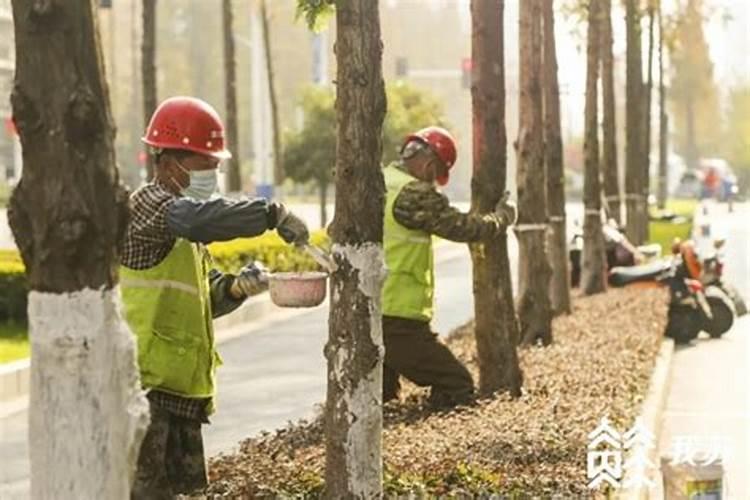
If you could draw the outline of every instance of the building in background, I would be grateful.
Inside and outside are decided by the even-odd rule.
[[[10,104],[10,96],[14,74],[15,63],[14,32],[10,0],[0,0],[0,182],[15,183],[21,175],[20,146],[11,121],[12,114]]]

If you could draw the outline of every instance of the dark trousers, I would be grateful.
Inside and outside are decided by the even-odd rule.
[[[432,332],[428,322],[407,319],[383,315],[383,333],[385,349],[385,356],[383,372],[383,402],[397,398],[400,389],[399,376],[403,376],[412,382],[423,387],[431,387],[430,403],[435,406],[452,406],[470,401],[474,391],[474,384],[470,374],[466,368],[438,338],[437,334]]]
[[[178,494],[185,494],[207,487],[207,477],[203,444],[201,432],[201,422],[177,416],[155,404],[150,404],[151,421],[139,453],[136,475],[131,494],[131,500],[163,500],[172,499]]]

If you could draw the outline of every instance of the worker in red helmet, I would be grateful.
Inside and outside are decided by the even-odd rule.
[[[140,376],[150,404],[151,420],[140,451],[131,498],[167,499],[205,487],[207,479],[201,429],[214,409],[215,371],[221,360],[215,349],[212,320],[237,308],[249,296],[267,287],[263,272],[251,263],[235,275],[223,274],[212,268],[205,244],[242,237],[253,237],[273,229],[289,244],[306,243],[309,236],[306,224],[280,204],[261,199],[236,201],[214,196],[217,185],[217,169],[221,161],[231,156],[226,148],[223,124],[216,111],[204,101],[190,97],[173,97],[162,102],[152,116],[143,141],[150,146],[155,162],[155,178],[135,191],[130,198],[131,219],[127,229],[121,261],[120,282],[126,319],[137,338]]]
[[[498,203],[494,211],[486,214],[463,213],[451,206],[447,197],[436,189],[436,185],[446,185],[457,157],[455,141],[449,132],[439,127],[428,127],[407,136],[402,147],[399,160],[385,167],[386,202],[384,220],[384,246],[388,273],[384,286],[382,299],[385,354],[383,377],[383,402],[396,399],[399,392],[399,377],[403,376],[418,385],[431,387],[429,401],[433,407],[449,407],[470,402],[474,393],[473,379],[467,369],[433,333],[430,324],[433,314],[434,290],[434,267],[432,245],[432,235],[458,242],[475,242],[494,238],[516,221],[517,213],[515,205],[504,197]]]

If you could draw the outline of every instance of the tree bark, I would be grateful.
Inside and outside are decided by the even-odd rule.
[[[71,0],[54,4],[13,0],[16,52],[16,76],[11,98],[14,119],[23,147],[23,175],[10,200],[8,219],[26,269],[29,286],[29,332],[32,351],[29,432],[31,471],[31,498],[128,498],[138,450],[148,419],[148,406],[140,388],[133,337],[119,312],[117,285],[118,248],[127,224],[127,192],[120,186],[114,151],[114,131],[94,4],[88,0]]]
[[[655,0],[649,0],[648,10],[649,24],[649,41],[647,63],[647,74],[644,100],[644,131],[642,189],[642,197],[641,201],[642,205],[640,212],[641,219],[640,224],[641,235],[640,240],[642,242],[648,241],[649,237],[648,210],[648,199],[650,192],[650,168],[651,146],[651,119],[653,76],[654,31],[655,15]]]
[[[143,90],[142,94],[143,100],[143,109],[144,131],[147,128],[151,117],[157,105],[156,58],[156,0],[143,0],[142,22],[143,26],[143,30],[141,66]],[[154,175],[153,155],[147,154],[145,164],[147,175],[147,180],[151,180]]]
[[[616,105],[614,75],[613,41],[611,11],[611,0],[602,0],[602,50],[601,54],[602,62],[603,140],[603,175],[605,196],[607,201],[609,216],[615,219],[619,225],[623,222],[619,181],[619,173],[617,156],[616,123]]]
[[[331,305],[329,319],[329,337],[324,351],[328,362],[328,382],[325,420],[326,432],[326,498],[377,498],[382,496],[381,434],[382,430],[382,364],[383,356],[381,294],[385,271],[382,243],[385,188],[380,162],[382,151],[382,126],[386,108],[386,102],[382,72],[382,49],[378,0],[339,0],[336,5],[336,37],[337,79],[336,113],[337,124],[336,185],[337,189],[335,217],[330,232],[333,242],[332,252],[340,268],[331,276]]]
[[[664,28],[661,1],[658,5],[659,27],[659,122],[660,127],[659,134],[659,171],[658,180],[659,182],[657,200],[659,209],[665,209],[668,195],[668,168],[667,164],[668,130],[668,118],[666,112],[666,92],[664,78],[664,63],[663,59],[664,47]]]
[[[503,0],[471,0],[472,28],[472,54],[473,66],[472,105],[474,141],[473,147],[472,211],[476,213],[492,212],[506,189],[506,162],[505,91],[503,45]],[[507,389],[514,397],[521,394],[522,377],[516,350],[519,333],[514,307],[507,244],[507,234],[503,233],[495,239],[470,245],[473,267],[473,280],[476,342],[479,367],[479,391],[484,394]]]
[[[640,17],[637,0],[626,0],[626,105],[626,161],[625,180],[627,216],[626,233],[630,241],[635,244],[641,244],[642,231],[641,226],[643,218],[641,212],[643,204],[641,200],[642,194],[642,177],[643,173],[642,160],[643,133],[641,129],[643,123],[642,114],[644,110],[643,101],[643,94]]]
[[[232,158],[228,160],[229,165],[226,190],[230,192],[238,193],[242,191],[242,184],[238,151],[238,129],[237,106],[236,71],[235,45],[233,27],[233,13],[232,0],[222,0],[223,31],[224,39],[223,47],[224,51],[225,83],[226,125],[227,141],[228,147],[232,154]]]
[[[544,130],[542,82],[541,78],[542,24],[541,0],[529,0],[520,3],[519,27],[520,72],[519,135],[517,145],[519,218],[516,233],[519,244],[519,289],[518,310],[521,340],[524,344],[534,344],[539,341],[546,345],[552,342],[549,290],[552,271],[546,253],[547,208],[543,134]]]
[[[267,11],[266,0],[261,0],[261,15],[266,67],[271,113],[274,183],[277,187],[281,185],[285,178],[281,150],[281,139],[278,103],[275,82],[275,75],[271,48],[270,35],[270,21]]]
[[[567,248],[564,180],[563,157],[563,149],[561,133],[559,85],[554,26],[554,13],[553,0],[543,0],[543,31],[544,48],[542,54],[543,60],[544,98],[544,139],[548,210],[551,230],[548,234],[549,257],[552,269],[552,276],[550,286],[550,297],[551,307],[554,314],[567,314],[571,312],[570,284],[570,275]]]
[[[600,31],[602,14],[600,1],[592,0],[589,4],[588,21],[586,94],[584,114],[585,118],[584,159],[585,164],[584,181],[584,242],[582,260],[581,289],[587,295],[603,292],[606,288],[606,265],[601,216],[601,189],[599,177],[598,108],[598,97],[597,86],[599,62]]]
[[[318,182],[319,190],[320,214],[320,226],[325,229],[328,216],[327,215],[327,194],[329,181],[325,180],[321,180]]]

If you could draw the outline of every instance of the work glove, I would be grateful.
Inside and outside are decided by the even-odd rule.
[[[290,211],[282,204],[277,204],[277,219],[276,230],[279,235],[286,243],[298,245],[303,245],[308,243],[309,239],[309,231],[304,221]]]
[[[510,193],[506,192],[496,205],[495,209],[495,213],[503,224],[507,226],[514,225],[517,221],[518,213],[516,203],[510,200],[509,199]]]
[[[250,263],[241,269],[239,273],[235,278],[232,287],[234,294],[238,296],[240,295],[246,297],[260,293],[268,289],[268,274],[265,268],[261,264]]]

